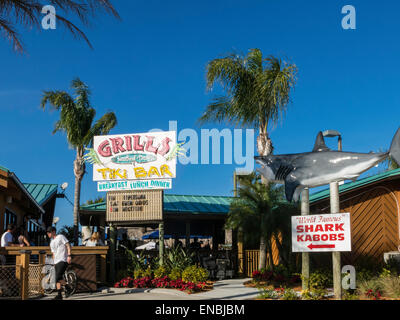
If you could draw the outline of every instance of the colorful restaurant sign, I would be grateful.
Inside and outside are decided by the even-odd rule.
[[[97,182],[97,187],[99,192],[117,191],[136,190],[160,189],[172,189],[172,179],[153,179],[151,180],[139,180],[127,181],[129,180],[121,181],[115,181]]]
[[[176,159],[178,147],[176,140],[176,131],[168,131],[166,132],[152,132],[137,134],[126,134],[102,136],[94,136],[94,148],[89,150],[86,156],[93,164],[93,181],[100,181],[147,180],[170,179],[176,177]]]

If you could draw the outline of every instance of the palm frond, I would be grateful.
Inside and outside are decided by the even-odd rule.
[[[114,112],[108,112],[99,119],[87,132],[87,133],[83,139],[83,144],[91,147],[93,144],[93,137],[99,135],[105,135],[109,133],[111,129],[115,127],[117,124],[117,120],[116,116]]]
[[[0,17],[0,29],[1,33],[12,45],[14,50],[21,53],[23,52],[23,44],[20,39],[19,35],[10,22]]]
[[[110,0],[49,0],[45,1],[35,0],[0,0],[0,29],[4,37],[12,42],[14,50],[20,52],[24,52],[23,45],[16,30],[18,26],[24,27],[28,29],[36,28],[41,30],[41,21],[43,17],[41,11],[45,5],[53,5],[56,9],[56,18],[75,38],[82,39],[92,48],[90,41],[82,30],[72,22],[74,16],[82,23],[87,26],[90,24],[91,19],[99,12],[103,11],[114,16],[115,18],[120,19],[119,15]]]

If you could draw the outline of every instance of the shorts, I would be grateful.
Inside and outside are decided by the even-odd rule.
[[[63,275],[66,270],[68,266],[68,263],[63,261],[59,262],[60,263],[55,264],[55,272],[56,282],[63,280]]]

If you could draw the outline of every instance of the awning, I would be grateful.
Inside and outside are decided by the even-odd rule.
[[[148,239],[159,239],[159,230],[157,230],[147,234],[142,237],[143,240]],[[164,239],[169,239],[177,237],[179,239],[185,239],[186,237],[186,235],[174,235],[164,234]],[[211,238],[211,236],[199,235],[190,235],[190,237],[191,239],[196,238],[200,239]]]

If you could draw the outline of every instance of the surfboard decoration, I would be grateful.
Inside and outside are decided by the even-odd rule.
[[[152,162],[157,160],[157,156],[156,155],[141,153],[133,153],[129,154],[125,154],[117,156],[111,158],[111,162],[117,164],[127,164],[125,165],[138,163],[140,164]]]

